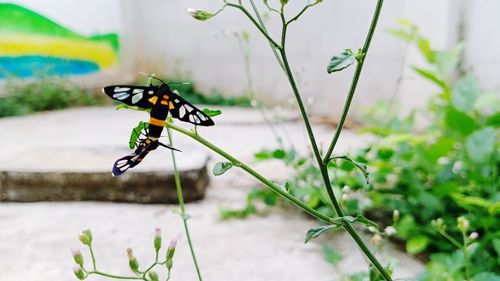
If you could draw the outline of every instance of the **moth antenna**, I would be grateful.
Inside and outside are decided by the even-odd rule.
[[[189,85],[193,83],[190,82],[170,82],[165,84],[169,85],[173,84],[182,85]]]

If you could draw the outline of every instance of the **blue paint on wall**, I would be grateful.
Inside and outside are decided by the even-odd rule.
[[[24,78],[42,75],[56,75],[87,74],[96,72],[100,69],[96,63],[88,61],[51,57],[37,56],[21,56],[17,57],[0,57],[0,79],[6,78],[8,76],[12,76]]]

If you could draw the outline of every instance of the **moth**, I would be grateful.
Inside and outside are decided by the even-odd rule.
[[[138,139],[134,152],[117,160],[114,164],[112,170],[112,175],[116,177],[121,175],[129,169],[138,165],[150,151],[154,150],[159,146],[163,146],[170,149],[178,150],[160,142],[159,139],[169,113],[174,118],[199,126],[212,126],[216,124],[210,117],[177,94],[173,92],[167,83],[155,77],[150,77],[161,82],[159,85],[140,86],[122,85],[115,85],[104,87],[103,92],[111,98],[130,106],[135,106],[143,109],[150,110],[150,114],[149,125],[145,128],[141,138]]]

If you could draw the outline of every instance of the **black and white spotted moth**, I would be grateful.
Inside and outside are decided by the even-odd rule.
[[[159,140],[162,131],[169,113],[174,118],[200,126],[211,126],[215,124],[210,117],[190,103],[172,91],[168,84],[157,78],[151,77],[158,80],[162,83],[158,85],[141,86],[119,85],[108,86],[103,88],[103,92],[112,99],[119,101],[127,105],[134,106],[144,109],[151,109],[150,114],[149,125],[145,129],[144,138],[139,138],[135,151],[128,155],[117,160],[113,165],[112,172],[112,176],[119,176],[129,169],[134,167],[140,163],[149,152],[155,149],[160,145],[172,149],[176,149],[163,144]]]

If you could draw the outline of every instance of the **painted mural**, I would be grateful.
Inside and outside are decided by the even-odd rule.
[[[117,34],[113,33],[89,36],[83,36],[36,12],[16,4],[8,3],[0,3],[0,79],[11,77],[20,77],[25,78],[43,75],[78,75],[94,73],[118,64],[119,52],[119,39]]]

